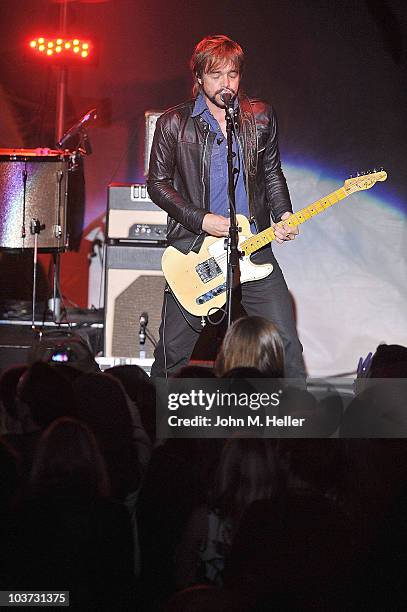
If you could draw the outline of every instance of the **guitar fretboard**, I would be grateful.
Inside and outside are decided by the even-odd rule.
[[[295,227],[305,222],[311,218],[319,214],[336,203],[351,194],[342,187],[327,196],[314,202],[310,205],[294,213],[286,221],[281,221],[276,225],[281,226],[285,223],[290,227]],[[246,255],[250,255],[258,250],[262,247],[272,242],[275,238],[274,228],[270,227],[257,234],[252,236],[241,244],[240,248]]]

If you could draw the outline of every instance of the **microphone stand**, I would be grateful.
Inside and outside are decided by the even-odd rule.
[[[65,149],[67,143],[74,137],[79,133],[83,139],[83,133],[85,125],[91,120],[97,119],[97,113],[96,109],[92,109],[87,113],[64,134],[56,144],[57,149]]]
[[[228,186],[229,210],[230,221],[229,236],[225,241],[226,243],[225,248],[227,252],[226,294],[227,327],[230,327],[232,320],[232,294],[234,274],[239,262],[241,253],[238,249],[238,235],[239,229],[237,225],[236,218],[235,186],[234,177],[236,172],[234,166],[234,158],[236,155],[233,151],[234,113],[234,109],[232,104],[228,103],[226,106],[226,123],[227,145]]]

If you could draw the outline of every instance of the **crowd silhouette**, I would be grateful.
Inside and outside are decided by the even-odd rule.
[[[335,393],[319,399],[305,389],[293,387],[280,407],[280,415],[312,414],[317,426],[306,438],[283,434],[277,438],[249,437],[244,433],[222,438],[158,438],[156,427],[156,389],[146,373],[136,366],[118,366],[102,372],[76,364],[42,361],[10,367],[0,378],[0,590],[70,591],[70,607],[81,610],[132,610],[174,612],[256,612],[275,609],[360,610],[374,597],[375,609],[401,609],[407,602],[407,531],[406,527],[407,491],[406,396],[399,396],[407,375],[407,347],[381,345],[360,369],[353,396],[346,403]],[[182,368],[175,377],[189,379],[271,380],[285,381],[282,343],[273,324],[255,316],[237,320],[227,332],[213,370],[193,365]]]

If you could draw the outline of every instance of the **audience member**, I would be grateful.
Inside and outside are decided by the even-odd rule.
[[[19,380],[17,388],[17,396],[29,407],[31,419],[39,429],[44,429],[54,420],[60,417],[69,415],[72,410],[74,402],[74,398],[72,386],[68,380],[58,370],[47,363],[41,362],[36,362],[29,367],[22,375]]]
[[[316,492],[308,490],[297,490],[284,496],[284,504],[265,499],[256,501],[247,508],[234,539],[225,569],[225,585],[232,590],[243,589],[256,605],[255,610],[281,609],[286,610],[349,609],[349,593],[343,584],[345,574],[352,565],[353,543],[353,532],[347,517],[335,503]],[[334,607],[339,603],[339,608]]]
[[[6,436],[8,441],[17,451],[21,455],[23,476],[26,481],[30,472],[37,442],[43,430],[54,420],[70,414],[73,408],[74,398],[71,382],[63,375],[61,370],[46,363],[37,362],[29,366],[20,366],[5,372],[3,376],[4,393],[8,414],[8,426]],[[9,382],[10,388],[6,389]]]
[[[237,367],[255,367],[263,374],[273,378],[284,378],[284,350],[281,338],[274,324],[268,320],[261,317],[251,316],[253,317],[243,317],[235,321],[227,331],[215,363],[215,371],[220,377],[227,371]]]
[[[156,408],[155,403],[156,401],[155,388],[148,375],[142,368],[136,365],[122,365],[115,366],[104,371],[105,374],[112,376],[121,382],[127,394],[135,405],[140,415],[142,424],[149,437],[152,444],[155,444],[156,434]]]
[[[222,585],[224,564],[240,522],[241,517],[247,506],[257,499],[278,499],[281,494],[282,484],[275,454],[273,441],[269,439],[231,438],[225,444],[222,453],[212,489],[208,497],[208,503],[195,508],[187,525],[177,552],[176,570],[178,587],[183,588],[198,582],[208,582],[218,586]]]
[[[174,562],[175,551],[188,519],[194,508],[206,503],[208,493],[223,445],[223,439],[197,439],[169,439],[155,448],[141,489],[137,507],[142,561],[142,583],[146,611],[158,609],[160,605],[175,589]]]
[[[17,387],[21,376],[27,369],[28,365],[17,365],[9,368],[2,372],[0,379],[0,400],[2,408],[3,433],[17,433],[21,432],[21,425],[18,419],[17,392]]]
[[[106,462],[111,483],[113,497],[124,500],[128,494],[137,490],[140,484],[142,474],[148,462],[150,451],[150,441],[142,426],[138,412],[135,406],[130,406],[131,403],[120,382],[111,376],[100,373],[89,373],[81,376],[75,380],[73,385],[76,400],[74,416],[86,423],[95,435],[102,453]]]
[[[53,422],[40,439],[31,475],[31,494],[23,506],[20,515],[20,564],[18,574],[15,578],[15,589],[56,590],[69,590],[72,607],[84,609],[116,609],[132,603],[134,599],[133,556],[130,518],[123,505],[108,499],[110,488],[105,464],[92,433],[84,424],[69,418],[63,418]]]
[[[64,501],[78,498],[91,499],[108,497],[110,493],[110,484],[104,460],[100,453],[95,437],[88,427],[83,423],[74,419],[66,417],[56,421],[44,432],[39,443],[31,473],[31,492],[37,499],[50,497],[59,498]]]
[[[174,378],[192,378],[200,379],[214,378],[215,376],[213,369],[205,366],[192,364],[190,365],[183,366],[174,374]]]
[[[395,344],[391,345],[381,344],[377,348],[372,358],[369,373],[369,377],[374,378],[407,378],[407,347]]]

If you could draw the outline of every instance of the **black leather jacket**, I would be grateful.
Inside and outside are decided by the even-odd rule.
[[[203,218],[210,210],[209,189],[211,152],[215,136],[209,126],[201,116],[191,117],[195,100],[190,100],[165,112],[157,121],[151,152],[148,182],[148,192],[152,200],[169,214],[167,233],[167,242],[185,253],[192,249],[197,250],[206,234],[202,229]],[[245,168],[245,182],[248,195],[250,220],[255,221],[258,232],[270,226],[270,214],[274,221],[279,221],[283,213],[292,209],[286,181],[281,168],[278,141],[276,116],[271,106],[259,100],[250,100],[244,96],[239,96],[239,110],[237,114],[236,126],[244,154]]]

